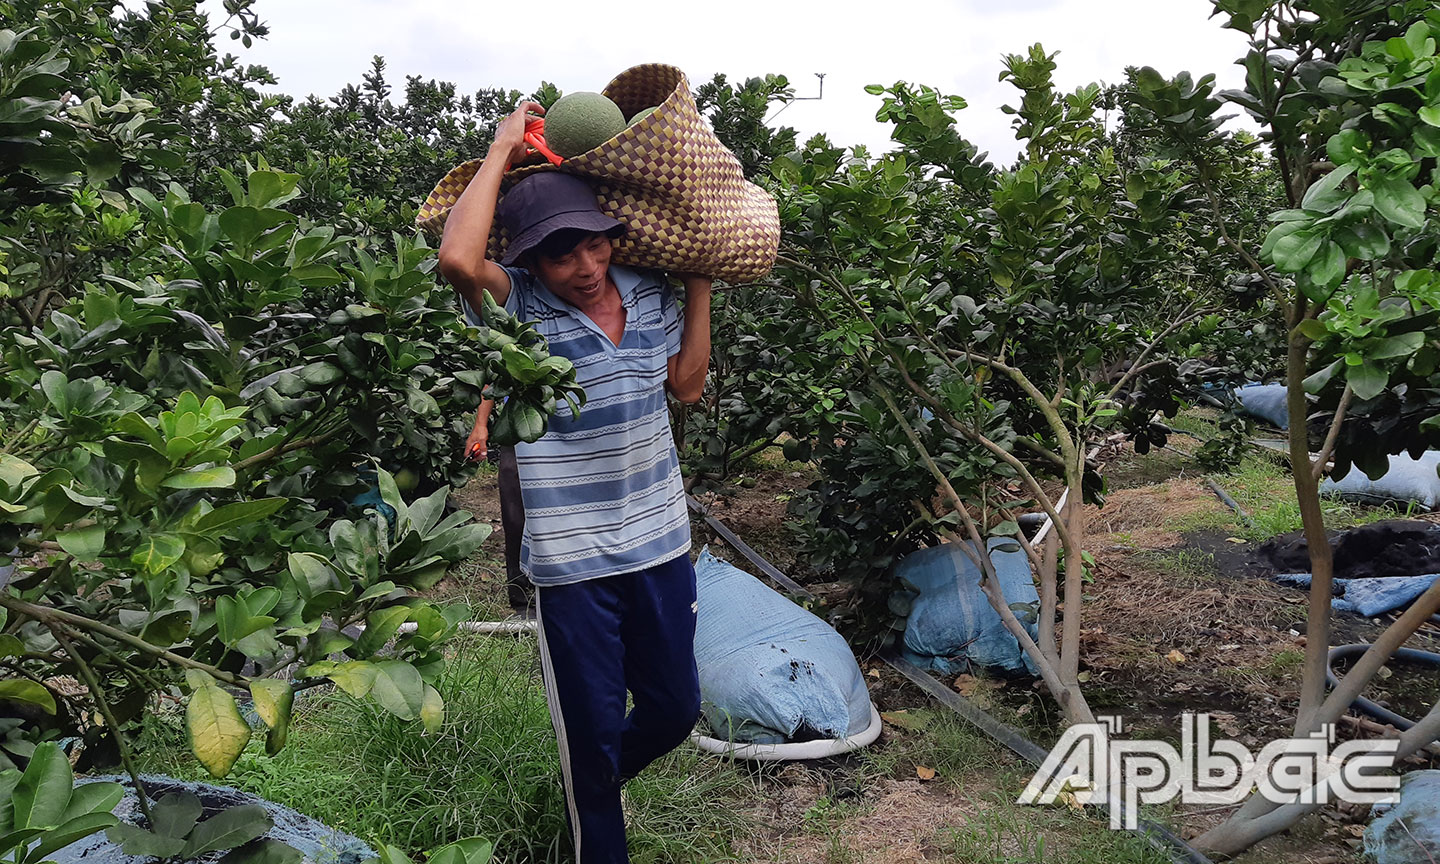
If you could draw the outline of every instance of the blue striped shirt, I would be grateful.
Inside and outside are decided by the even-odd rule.
[[[617,347],[589,317],[558,298],[526,270],[506,267],[512,287],[505,309],[523,320],[532,321],[548,342],[550,353],[570,359],[588,398],[577,419],[563,403],[544,436],[534,443],[515,445],[526,521],[521,549],[521,569],[537,585],[558,585],[641,570],[689,553],[691,538],[678,459],[670,426],[666,394],[668,359],[680,350],[681,327],[674,293],[659,274],[614,266],[608,270],[626,309],[625,329]]]

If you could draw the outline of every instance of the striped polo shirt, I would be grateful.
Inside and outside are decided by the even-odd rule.
[[[627,311],[623,335],[617,347],[589,317],[558,298],[526,270],[506,267],[512,287],[505,309],[523,320],[535,322],[553,354],[570,359],[588,399],[577,419],[563,402],[544,435],[533,444],[519,443],[515,447],[526,520],[521,549],[521,569],[537,586],[560,585],[641,570],[689,553],[691,539],[678,458],[669,422],[666,389],[668,359],[680,350],[681,327],[673,291],[660,275],[613,265],[608,271]]]

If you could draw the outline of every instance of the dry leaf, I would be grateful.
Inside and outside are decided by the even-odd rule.
[[[916,765],[916,774],[919,779],[923,781],[933,780],[936,776],[936,771],[929,767],[922,765]]]
[[[968,697],[975,693],[979,686],[979,679],[972,675],[968,674],[962,674],[957,677],[953,683],[954,688],[963,696]]]
[[[1185,655],[1177,649],[1173,649],[1165,655],[1166,659],[1175,664],[1183,664],[1186,660]]]
[[[877,679],[881,677],[881,673],[878,667],[869,670],[869,676]]]
[[[1241,538],[1233,537],[1229,537],[1225,539],[1227,543],[1242,545],[1246,543],[1247,541]]]
[[[1176,692],[1184,692],[1192,689],[1192,685],[1185,682],[1178,682],[1173,685],[1171,689]]]
[[[1027,704],[1020,706],[1016,711],[1016,716],[1026,716],[1031,710],[1031,705],[1027,703]]]
[[[884,722],[896,727],[911,731],[922,731],[928,726],[932,716],[929,712],[918,712],[913,714],[907,710],[896,710],[898,711],[882,712],[881,717]]]

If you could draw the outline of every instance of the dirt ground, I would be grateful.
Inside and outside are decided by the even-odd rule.
[[[1222,524],[1231,516],[1184,454],[1158,450],[1146,457],[1120,453],[1107,472],[1111,490],[1104,508],[1089,508],[1087,533],[1098,562],[1094,583],[1087,587],[1082,662],[1088,676],[1086,693],[1097,714],[1121,714],[1130,736],[1177,739],[1181,712],[1209,712],[1214,732],[1254,748],[1288,734],[1298,696],[1305,637],[1303,592],[1268,581],[1266,568],[1255,560],[1256,543],[1231,534]],[[960,860],[946,833],[974,818],[1005,784],[972,775],[963,786],[890,775],[849,796],[843,793],[848,767],[827,762],[789,766],[768,778],[769,792],[748,815],[757,826],[745,850],[755,862],[892,862]],[[799,562],[785,505],[812,477],[783,463],[753,472],[705,500],[714,514],[776,566],[821,590],[833,588]],[[1332,807],[1291,832],[1266,842],[1239,860],[1250,862],[1358,862],[1358,838],[1368,815],[1362,808]],[[1058,733],[1057,718],[1048,697],[1027,683],[969,680],[957,681],[958,689],[1047,746]],[[888,669],[862,656],[875,703],[886,712],[933,708],[927,696]],[[492,474],[458,491],[456,501],[497,527],[486,548],[499,564],[499,507]],[[1333,644],[1370,640],[1389,623],[1336,612]],[[1184,836],[1193,836],[1224,818],[1225,812],[1181,809],[1170,817]],[[1371,698],[1395,699],[1395,692],[1418,686],[1425,673],[1399,668],[1394,680],[1375,688]],[[742,561],[702,524],[696,523],[696,546],[708,541],[733,560]],[[1429,627],[1408,645],[1435,652],[1440,631]],[[499,565],[478,577],[498,586]],[[1010,754],[996,749],[994,758],[1015,768]],[[894,741],[895,730],[888,726],[880,747]],[[1212,525],[1204,530],[1186,530],[1195,523]],[[1345,726],[1342,739],[1356,733]]]

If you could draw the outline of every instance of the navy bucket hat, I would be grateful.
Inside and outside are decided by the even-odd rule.
[[[509,235],[509,242],[500,264],[512,265],[526,252],[538,245],[550,234],[560,230],[573,229],[603,233],[612,238],[622,235],[626,229],[623,223],[600,212],[594,191],[582,180],[574,176],[555,172],[541,172],[527,177],[515,184],[499,203],[496,214]]]

